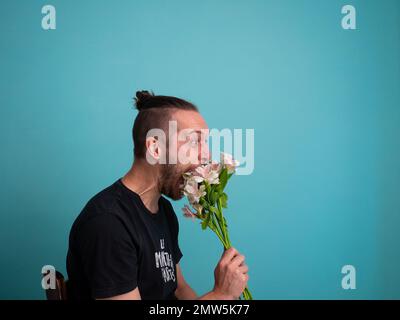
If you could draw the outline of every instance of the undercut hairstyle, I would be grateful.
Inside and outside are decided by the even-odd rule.
[[[134,104],[139,113],[137,115],[133,125],[132,134],[134,145],[134,154],[135,158],[145,158],[146,152],[146,137],[149,130],[157,128],[163,129],[166,133],[168,128],[168,122],[171,118],[172,113],[177,110],[186,110],[198,112],[198,108],[193,104],[185,100],[176,97],[170,96],[155,95],[153,92],[143,91],[137,91],[134,100]]]

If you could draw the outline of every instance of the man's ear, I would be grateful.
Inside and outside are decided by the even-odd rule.
[[[156,164],[160,158],[160,151],[159,144],[158,140],[156,136],[151,136],[146,139],[146,157],[149,163],[152,164]]]
[[[158,163],[159,164],[166,164],[166,154],[167,156],[166,147],[166,139],[165,132],[161,129],[151,129],[147,134],[145,142],[146,152],[146,159],[148,163],[153,165]]]

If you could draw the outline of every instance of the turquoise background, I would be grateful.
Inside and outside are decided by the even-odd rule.
[[[44,299],[41,287],[41,267],[49,263],[64,273],[68,234],[72,222],[90,197],[119,178],[129,169],[132,159],[131,127],[136,114],[130,102],[136,90],[146,89],[191,100],[199,106],[211,128],[255,128],[255,170],[251,176],[235,176],[228,187],[230,199],[227,215],[233,244],[245,254],[250,270],[250,289],[256,299],[400,299],[400,124],[400,2],[396,0],[375,0],[211,1],[125,1],[7,0],[1,2],[0,137],[1,141],[0,242],[0,299]],[[181,262],[185,277],[199,295],[213,287],[213,271],[222,251],[216,237],[210,232],[202,232],[198,224],[182,218],[180,209],[186,201],[173,203],[180,221],[180,243],[184,256]],[[55,5],[57,12],[57,30],[45,31],[41,28],[41,7],[47,4]],[[357,290],[341,289],[341,267],[347,264],[355,265],[357,272]],[[348,3],[357,8],[357,30],[343,30],[341,8]]]

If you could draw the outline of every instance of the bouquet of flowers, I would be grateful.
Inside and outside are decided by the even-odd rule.
[[[229,249],[231,246],[226,220],[223,214],[223,208],[227,208],[227,203],[228,197],[224,190],[228,181],[234,173],[239,163],[229,155],[221,152],[221,163],[211,162],[198,167],[192,172],[188,172],[183,175],[184,179],[184,195],[187,196],[189,202],[194,211],[187,205],[182,209],[185,217],[201,220],[201,225],[203,230],[210,228],[219,238],[225,249]],[[245,300],[252,300],[252,295],[247,287],[242,294]]]

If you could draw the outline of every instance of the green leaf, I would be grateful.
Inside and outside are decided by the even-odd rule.
[[[205,201],[204,197],[201,197],[199,200],[200,206],[201,204],[204,208],[208,208],[208,204],[206,200]]]
[[[220,190],[224,190],[225,187],[227,183],[228,179],[228,173],[226,168],[223,168],[221,172],[219,177],[220,185]]]
[[[211,218],[211,214],[212,213],[208,212],[205,219],[203,221],[201,225],[203,230],[205,230],[209,225],[209,223]]]
[[[204,183],[205,183],[206,198],[209,202],[210,200],[210,196],[211,188],[209,184],[205,181]]]
[[[222,193],[221,198],[220,196],[221,201],[221,205],[223,208],[227,208],[227,203],[228,197],[226,193]]]
[[[204,181],[205,189],[207,193],[209,193],[211,189],[211,188],[208,182],[206,181]]]
[[[213,191],[210,195],[211,206],[212,205],[214,205],[218,199],[219,197],[219,193],[217,191]]]
[[[218,213],[218,211],[215,207],[211,206],[210,205],[209,210],[214,213]]]

